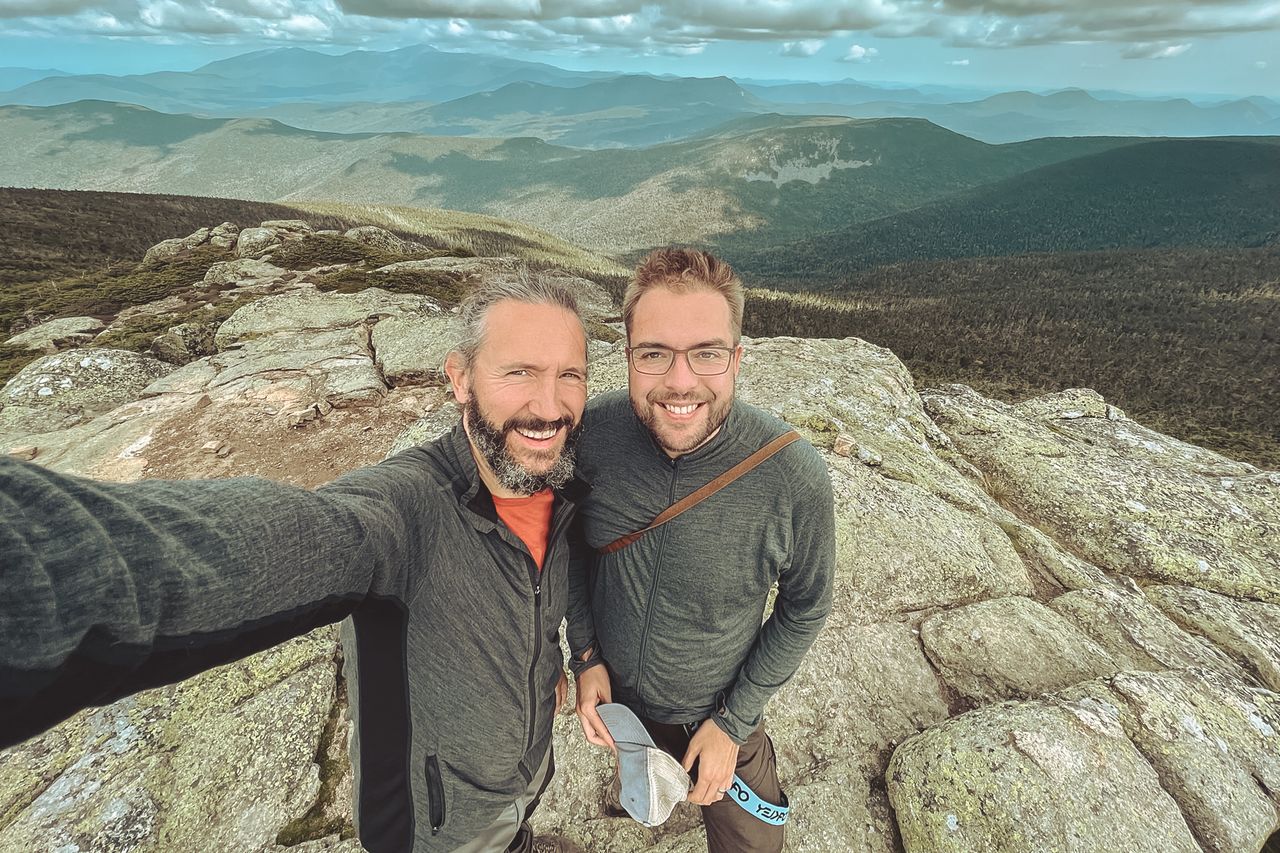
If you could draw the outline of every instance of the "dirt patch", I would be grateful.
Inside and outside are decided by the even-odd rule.
[[[259,476],[310,488],[328,482],[349,470],[381,461],[400,432],[445,400],[448,391],[442,388],[403,388],[391,390],[378,406],[338,409],[300,426],[291,426],[289,414],[262,407],[262,403],[216,404],[177,416],[158,429],[145,454],[148,463],[144,474],[149,479],[220,478],[238,476]],[[204,449],[211,441],[226,445],[219,453]]]

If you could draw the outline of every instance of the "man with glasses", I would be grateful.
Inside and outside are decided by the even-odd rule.
[[[761,723],[766,702],[793,674],[824,623],[830,608],[834,558],[833,504],[826,466],[811,444],[797,440],[698,504],[621,548],[607,546],[649,525],[663,511],[790,430],[766,412],[733,399],[741,360],[742,285],[727,264],[707,253],[683,248],[654,251],[640,264],[623,300],[628,343],[629,393],[606,394],[587,405],[578,468],[592,487],[579,516],[580,530],[571,570],[568,638],[578,682],[577,710],[588,741],[613,746],[596,706],[614,700],[631,708],[659,747],[674,755],[695,778],[688,799],[701,805],[712,853],[781,850],[784,829],[741,807],[739,782],[761,801],[786,811],[771,744]],[[778,597],[762,625],[770,591],[776,584]]]

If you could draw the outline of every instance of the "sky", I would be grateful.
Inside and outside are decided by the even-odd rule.
[[[263,48],[294,46],[329,52],[429,44],[440,49],[493,53],[571,68],[763,79],[834,80],[936,84],[996,90],[1078,87],[1149,94],[1280,97],[1280,0],[761,0],[473,0],[0,0],[0,67],[54,68],[74,73],[124,74],[193,69],[212,60]]]

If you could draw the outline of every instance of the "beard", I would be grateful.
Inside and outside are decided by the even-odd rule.
[[[726,398],[701,399],[695,395],[674,395],[655,390],[646,397],[643,406],[632,399],[633,408],[638,418],[648,430],[658,446],[670,454],[679,455],[690,452],[703,444],[723,425],[728,416],[733,400],[732,390]],[[655,408],[664,403],[676,405],[699,403],[706,403],[706,417],[701,427],[689,431],[673,430],[671,424],[661,424]]]
[[[473,394],[465,406],[465,421],[469,438],[502,487],[522,496],[527,496],[549,488],[553,489],[562,487],[573,477],[576,446],[582,427],[566,416],[554,421],[525,417],[513,417],[500,426],[493,423],[483,414]],[[532,470],[514,456],[510,448],[509,435],[518,428],[533,431],[561,428],[566,428],[565,440],[558,450],[528,451],[533,461],[546,464],[543,471]]]

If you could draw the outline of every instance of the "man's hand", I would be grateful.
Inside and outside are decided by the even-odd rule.
[[[555,689],[556,702],[555,709],[555,713],[559,713],[562,707],[568,691],[568,681],[566,673],[562,670]]]
[[[699,805],[706,806],[723,799],[725,792],[731,787],[740,747],[709,718],[700,725],[691,739],[682,762],[685,772],[692,772],[694,764],[698,763],[698,778],[695,786],[686,799]]]
[[[576,710],[586,738],[590,744],[615,749],[614,742],[596,709],[597,704],[611,702],[611,686],[607,668],[603,665],[597,665],[582,672],[577,679],[577,701]]]

